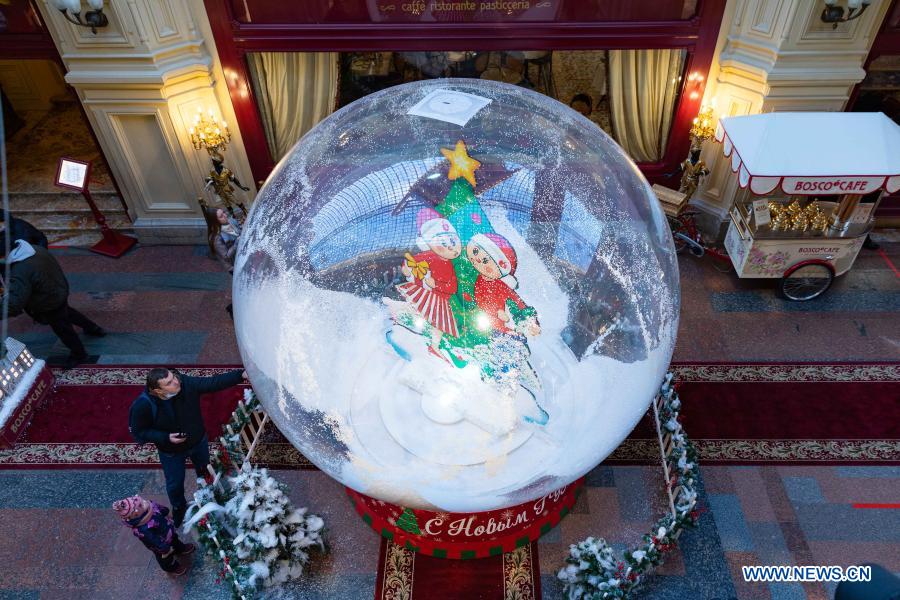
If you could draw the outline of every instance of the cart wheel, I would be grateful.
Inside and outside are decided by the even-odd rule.
[[[678,218],[667,217],[668,223],[673,236],[673,240],[676,252],[681,255],[688,246],[688,244],[686,240],[675,234],[681,233],[686,235],[685,226]]]
[[[801,263],[790,268],[785,274],[781,282],[780,289],[783,296],[787,299],[794,301],[808,301],[821,295],[829,288],[834,278],[833,268],[826,264],[814,262],[812,263]]]

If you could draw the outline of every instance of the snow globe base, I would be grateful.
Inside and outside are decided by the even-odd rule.
[[[466,513],[450,513],[408,508],[372,498],[348,488],[347,493],[353,502],[357,512],[369,526],[385,538],[412,551],[440,558],[459,559],[473,559],[502,554],[536,541],[555,526],[569,513],[584,482],[583,477],[536,500],[498,510]]]

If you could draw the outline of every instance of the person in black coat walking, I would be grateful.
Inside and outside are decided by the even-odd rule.
[[[22,219],[15,217],[10,214],[8,221],[4,226],[12,244],[19,240],[24,240],[33,246],[40,246],[46,249],[48,248],[48,240],[45,234],[28,222]],[[0,223],[3,223],[3,212],[0,210]]]
[[[218,391],[240,384],[246,377],[246,371],[235,370],[215,376],[205,377],[194,377],[186,376],[172,369],[158,367],[150,370],[147,376],[145,389],[132,403],[129,416],[129,431],[139,442],[156,444],[166,483],[166,489],[172,507],[175,526],[181,526],[186,510],[187,504],[184,494],[185,461],[190,458],[198,477],[205,477],[209,458],[209,446],[200,406],[200,395]]]
[[[69,369],[84,361],[88,355],[73,325],[78,325],[88,336],[101,337],[107,334],[100,326],[78,311],[68,305],[69,285],[62,268],[49,251],[40,246],[34,246],[21,239],[14,243],[8,256],[4,256],[6,246],[5,233],[0,235],[0,258],[10,264],[10,279],[5,284],[4,294],[8,299],[9,316],[16,316],[24,312],[31,316],[36,322],[49,325],[71,352],[64,365]]]

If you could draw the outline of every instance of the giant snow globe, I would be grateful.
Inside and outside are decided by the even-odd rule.
[[[239,347],[254,389],[277,428],[315,465],[350,488],[378,499],[408,507],[453,512],[495,510],[536,499],[582,476],[614,450],[644,415],[664,376],[674,347],[680,299],[675,253],[665,219],[645,179],[619,146],[594,124],[553,99],[519,87],[481,80],[453,79],[409,83],[367,96],[332,114],[307,134],[279,164],[258,195],[244,228],[235,267],[234,312]]]

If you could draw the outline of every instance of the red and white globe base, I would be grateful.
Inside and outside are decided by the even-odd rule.
[[[564,516],[570,512],[584,481],[583,477],[537,500],[498,510],[467,513],[449,513],[407,508],[372,498],[348,488],[346,490],[358,512],[366,523],[382,536],[410,550],[439,558],[462,559],[482,558],[509,552],[535,541],[556,526]]]

